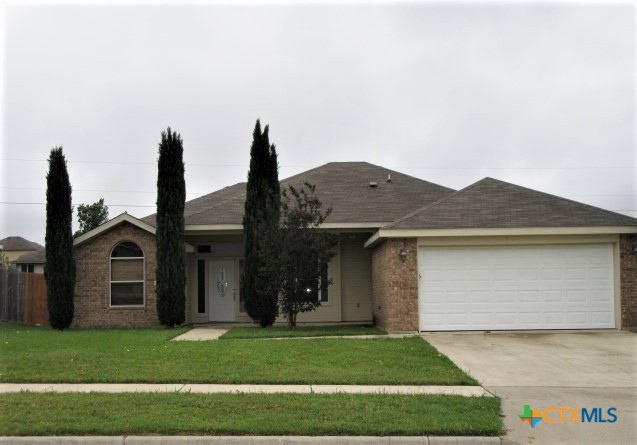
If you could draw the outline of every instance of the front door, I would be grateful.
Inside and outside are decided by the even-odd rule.
[[[236,308],[235,299],[238,292],[236,287],[237,283],[235,271],[235,261],[209,261],[210,305],[209,320],[214,321],[231,322],[236,321]]]

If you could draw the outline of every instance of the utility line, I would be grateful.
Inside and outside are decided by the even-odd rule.
[[[0,201],[0,204],[11,205],[46,205],[46,203],[36,202],[14,202]],[[141,207],[154,208],[156,205],[143,205],[123,204],[107,204],[108,207]],[[76,206],[81,205],[73,202],[72,206]]]
[[[46,205],[46,203],[34,202],[14,202],[0,201],[0,204],[13,205]],[[122,204],[106,204],[110,207],[146,207],[150,208],[151,207],[155,208],[155,205],[144,205]],[[637,209],[617,209],[613,210],[611,209],[607,209],[614,212],[637,212]],[[75,206],[80,204],[71,204]]]
[[[637,166],[589,166],[567,167],[443,167],[401,166],[396,166],[392,168],[404,168],[414,170],[578,170],[582,169],[586,170],[607,169],[637,169]],[[86,164],[137,165],[156,165],[156,162],[133,162],[111,161],[87,161],[67,160],[68,163]],[[218,164],[189,162],[185,162],[185,166],[218,167],[247,167],[247,164]],[[0,161],[25,162],[47,162],[47,159],[2,158]],[[306,165],[279,165],[280,168],[306,168],[312,166]]]
[[[152,194],[156,194],[156,191],[134,190],[118,190],[96,189],[83,189],[73,188],[73,191],[86,192],[115,193],[129,193]],[[637,194],[592,194],[590,195],[563,195],[567,198],[580,197],[624,197],[637,196]],[[9,190],[23,190],[46,191],[46,188],[26,187],[0,187],[0,189]],[[190,195],[198,195],[210,193],[210,191],[189,191],[185,192]]]

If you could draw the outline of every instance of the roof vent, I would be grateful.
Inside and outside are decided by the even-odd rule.
[[[374,181],[370,181],[369,183],[369,187],[374,188],[376,188],[378,185],[378,183]]]
[[[391,174],[387,174],[387,182],[390,183],[391,183]]]

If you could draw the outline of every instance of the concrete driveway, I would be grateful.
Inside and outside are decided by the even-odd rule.
[[[501,398],[506,432],[503,443],[514,444],[635,444],[637,439],[637,334],[624,331],[585,331],[574,333],[434,333],[422,335],[425,339],[475,378],[488,390]],[[517,416],[523,413],[524,405],[530,405],[531,409],[543,411],[551,407],[584,408],[601,408],[604,419],[608,421],[607,408],[616,407],[617,421],[613,422],[561,422],[561,411],[549,411],[549,419],[558,419],[554,424],[542,420],[533,428]],[[570,419],[570,411],[565,411],[566,420]]]

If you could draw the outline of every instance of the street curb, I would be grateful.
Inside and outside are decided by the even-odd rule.
[[[367,444],[378,445],[501,445],[501,437],[443,436],[387,436],[383,437],[367,436],[223,436],[64,436],[38,437],[6,437],[0,437],[0,445],[39,445],[43,444],[64,445],[185,445],[238,445],[242,444],[259,445],[346,445],[350,444],[359,445]]]

